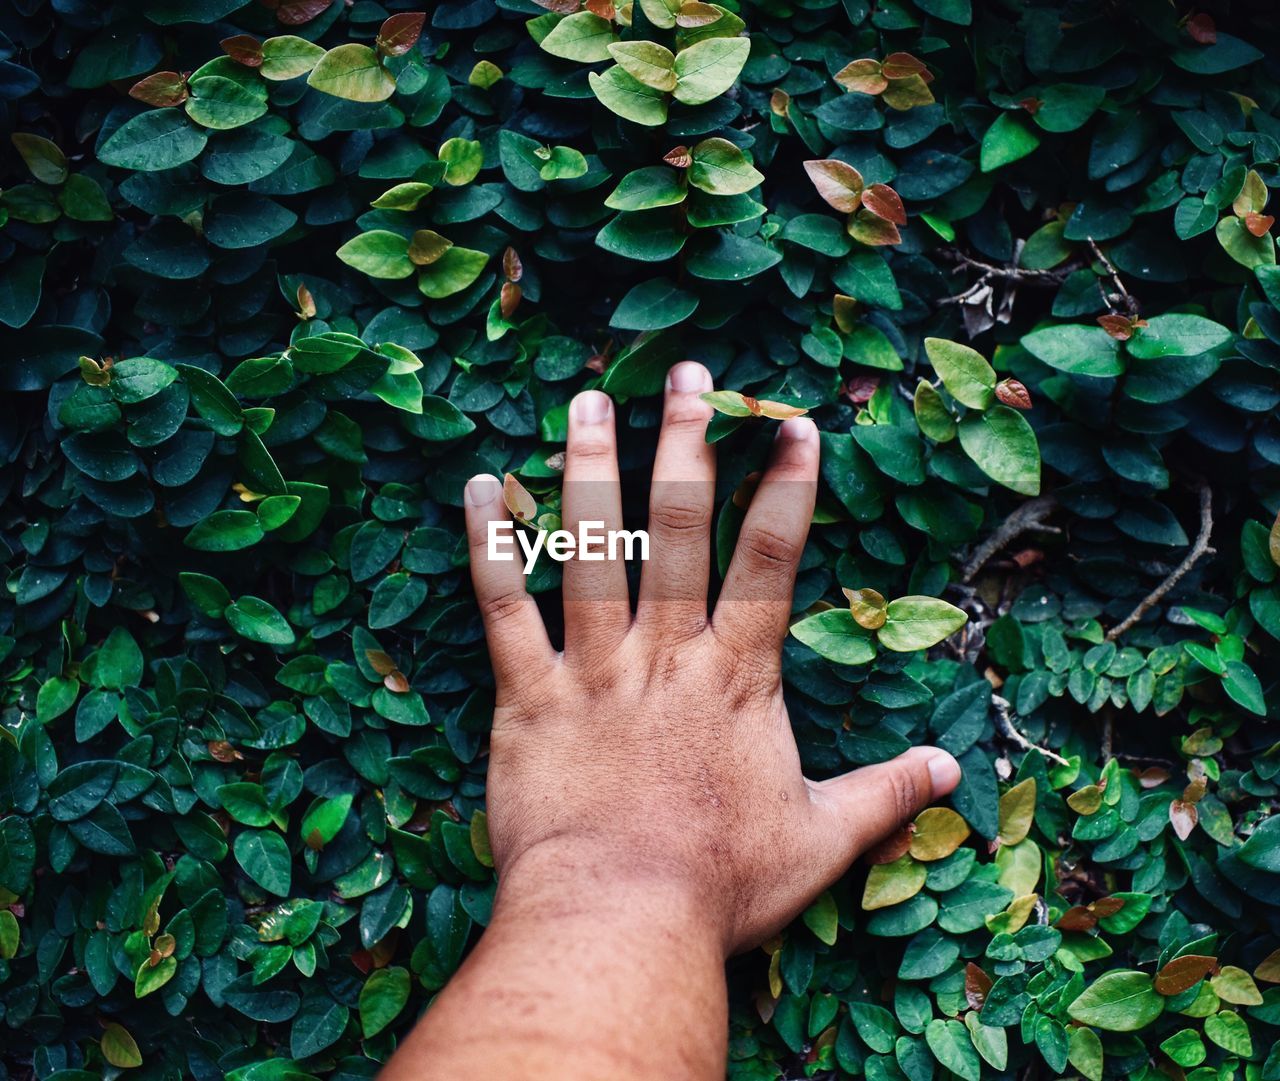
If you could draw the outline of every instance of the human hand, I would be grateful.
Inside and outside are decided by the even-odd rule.
[[[564,564],[565,641],[563,654],[553,650],[534,600],[526,593],[521,563],[486,559],[488,522],[508,519],[497,478],[477,476],[466,487],[466,512],[472,571],[498,684],[488,781],[489,831],[500,883],[534,877],[544,897],[548,877],[618,881],[678,898],[706,926],[725,955],[760,941],[785,925],[862,853],[956,786],[960,775],[955,759],[937,748],[916,748],[894,760],[817,783],[804,778],[782,695],[780,653],[788,625],[795,574],[814,508],[819,460],[818,429],[803,417],[780,424],[770,463],[753,497],[714,614],[707,614],[715,460],[704,434],[712,411],[698,396],[713,386],[703,366],[688,361],[671,370],[649,504],[650,551],[633,617],[623,562],[571,560]],[[612,402],[599,391],[585,392],[572,402],[563,491],[562,524],[573,531],[581,519],[623,527]]]

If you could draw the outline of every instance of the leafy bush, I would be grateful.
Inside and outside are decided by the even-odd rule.
[[[823,429],[823,485],[784,661],[789,702],[806,768],[823,776],[933,739],[960,757],[966,775],[949,808],[929,810],[760,952],[734,962],[731,1074],[741,1079],[863,1074],[873,1081],[1050,1074],[1278,1081],[1280,1009],[1280,753],[1265,720],[1277,707],[1280,285],[1267,201],[1280,176],[1280,89],[1259,45],[1276,38],[1275,10],[1261,2],[1188,17],[1163,1],[989,3],[960,0],[643,0],[616,10],[609,0],[446,0],[423,17],[367,0],[138,0],[109,4],[22,2],[1,14],[0,94],[13,135],[2,196],[0,544],[9,599],[0,613],[0,1011],[9,1076],[369,1077],[488,920],[494,888],[481,806],[491,683],[461,545],[460,484],[474,471],[511,471],[554,518],[569,395],[596,384],[622,402],[625,468],[644,479],[666,367],[693,355],[718,376],[722,562],[740,517],[733,496],[764,460],[773,416],[809,408]],[[531,583],[554,601],[556,565],[542,565]]]

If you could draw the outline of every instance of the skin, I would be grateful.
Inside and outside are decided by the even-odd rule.
[[[487,1077],[542,1081],[649,1081],[660,1078],[720,1080],[725,1075],[727,1024],[724,959],[778,932],[865,852],[956,786],[960,767],[944,750],[919,746],[894,760],[819,782],[804,778],[782,695],[780,665],[796,570],[814,508],[819,460],[818,430],[803,417],[779,424],[771,461],[752,499],[715,612],[707,613],[715,462],[704,435],[712,411],[698,396],[713,387],[705,368],[685,361],[669,374],[650,505],[650,550],[634,615],[622,562],[567,561],[564,568],[565,647],[553,649],[517,562],[487,561],[487,522],[508,518],[496,477],[473,477],[465,493],[472,573],[494,665],[497,689],[488,784],[489,831],[499,882],[491,926],[383,1072],[386,1081]],[[590,390],[571,404],[563,508],[566,529],[583,519],[622,528],[612,402]]]

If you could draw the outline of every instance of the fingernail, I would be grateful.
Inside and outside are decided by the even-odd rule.
[[[486,474],[482,474],[473,477],[468,481],[465,488],[464,497],[466,504],[473,507],[487,506],[497,500],[501,494],[502,486],[496,477]]]
[[[667,386],[669,390],[685,393],[709,391],[712,387],[710,374],[705,367],[696,362],[686,361],[677,364],[668,371]]]
[[[799,417],[786,420],[779,425],[776,436],[778,440],[808,441],[816,438],[817,430],[812,420],[804,417]]]
[[[944,751],[940,751],[928,760],[927,765],[931,781],[932,794],[935,799],[945,795],[952,791],[961,780],[961,768],[954,757]]]
[[[611,399],[601,391],[591,390],[579,394],[572,400],[571,411],[574,421],[583,424],[595,424],[604,422],[608,418],[611,407]]]

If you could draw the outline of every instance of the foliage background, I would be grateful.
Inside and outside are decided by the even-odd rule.
[[[1274,7],[1235,1],[1196,12],[1167,3],[804,0],[636,5],[630,28],[593,25],[554,55],[537,44],[575,4],[449,0],[384,32],[382,63],[367,48],[400,4],[314,0],[19,0],[0,11],[0,99],[7,128],[0,229],[0,551],[7,588],[0,614],[0,1068],[12,1077],[370,1077],[487,921],[493,890],[481,807],[491,683],[461,547],[460,483],[476,470],[514,471],[553,515],[567,398],[600,381],[621,401],[625,464],[641,504],[664,370],[679,356],[703,359],[723,388],[810,407],[824,432],[824,488],[796,599],[797,616],[851,588],[947,597],[970,615],[966,628],[928,654],[892,651],[836,607],[786,647],[787,696],[806,768],[820,776],[936,739],[966,767],[953,815],[933,815],[832,891],[777,941],[733,963],[732,1077],[985,1078],[1030,1073],[1280,1079],[1280,827],[1273,815],[1280,759],[1267,719],[1277,708],[1280,294],[1265,202],[1280,156]],[[703,39],[741,40],[674,95],[606,74],[613,35],[682,50]],[[802,162],[833,158],[897,192],[907,212],[895,244],[889,195],[852,227],[817,194]],[[722,415],[721,553],[736,523],[731,494],[765,455],[770,421]],[[898,70],[898,95],[848,91],[833,78],[852,61],[899,52],[923,61],[932,80]],[[921,342],[928,336],[971,343],[1029,392],[1031,443],[990,370],[960,350],[934,370]],[[1135,624],[1107,637],[1190,552],[1199,558]],[[143,96],[186,102],[152,109],[127,91],[157,71]],[[553,567],[534,580],[554,600]]]

